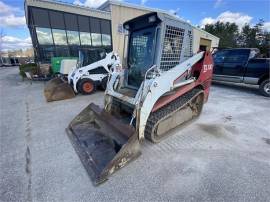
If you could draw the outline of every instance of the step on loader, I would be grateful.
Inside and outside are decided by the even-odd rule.
[[[129,36],[127,52],[127,66],[123,68],[119,65],[112,66],[105,93],[104,109],[92,103],[88,106],[72,120],[66,130],[71,142],[90,177],[95,185],[102,183],[113,173],[140,155],[140,142],[145,138],[156,144],[169,135],[170,130],[187,122],[199,116],[203,108],[203,104],[207,101],[212,78],[213,62],[211,53],[207,51],[194,53],[192,48],[193,40],[192,26],[171,15],[156,12],[140,16],[124,23],[125,29],[129,31]]]

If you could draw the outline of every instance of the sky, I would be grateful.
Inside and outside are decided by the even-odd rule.
[[[265,23],[264,29],[270,32],[270,0],[118,0],[148,7],[162,9],[174,14],[196,26],[204,27],[205,24],[215,23],[216,21],[229,22],[234,22],[241,27],[246,24],[250,24],[252,26],[257,23],[260,19],[264,19]],[[31,39],[29,35],[29,31],[25,23],[24,10],[24,0],[0,0],[0,35],[2,39],[1,48],[3,50],[8,50],[23,49],[31,47]],[[61,0],[66,2],[96,8],[107,0]]]

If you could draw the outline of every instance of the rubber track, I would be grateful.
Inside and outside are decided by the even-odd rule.
[[[145,129],[145,137],[152,142],[154,142],[151,137],[151,133],[155,130],[153,130],[156,125],[160,120],[177,111],[185,105],[197,94],[201,91],[203,91],[200,89],[194,89],[190,91],[176,99],[169,103],[164,106],[156,111],[151,113],[147,121],[147,123]],[[161,139],[166,136],[166,132],[162,137],[158,138]]]

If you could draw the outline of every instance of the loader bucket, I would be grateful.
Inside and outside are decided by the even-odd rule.
[[[95,185],[97,185],[103,182],[113,173],[141,154],[139,150],[139,141],[134,128],[121,122],[113,116],[106,112],[95,104],[91,103],[71,122],[66,130],[69,138],[88,174]]]
[[[68,83],[64,81],[60,78],[53,78],[55,79],[51,79],[45,86],[44,91],[44,95],[47,101],[48,102],[60,100],[69,99],[75,97],[75,94],[72,88]]]

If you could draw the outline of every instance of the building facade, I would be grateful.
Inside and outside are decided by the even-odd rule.
[[[79,49],[87,48],[88,49],[98,49],[103,48],[108,52],[113,50],[112,41],[111,26],[110,13],[108,12],[91,9],[57,2],[40,0],[25,0],[25,8],[27,23],[30,33],[35,54],[37,61],[44,63],[50,63],[51,57],[78,57]]]
[[[120,1],[109,0],[96,9],[85,7],[49,0],[25,0],[25,9],[27,22],[30,32],[37,60],[41,62],[49,62],[51,57],[56,56],[78,56],[78,50],[81,48],[89,48],[93,49],[104,48],[107,52],[112,50],[120,55],[122,61],[124,62],[126,57],[126,44],[127,39],[126,32],[123,27],[123,23],[126,21],[144,14],[152,12],[157,12],[168,13],[168,11],[136,5]],[[193,27],[192,36],[193,34],[193,42],[192,46],[194,54],[200,50],[210,50],[211,48],[218,47],[219,42],[219,38],[196,27]]]
[[[126,51],[125,53],[126,48],[125,45],[127,45],[126,42],[125,30],[122,27],[124,22],[133,18],[152,12],[158,12],[165,13],[170,15],[168,11],[163,10],[159,9],[146,7],[144,6],[131,4],[123,1],[108,0],[98,8],[99,10],[106,11],[111,13],[112,40],[113,42],[113,50],[119,54],[124,62]],[[197,51],[201,50],[210,50],[213,48],[218,47],[219,42],[219,38],[197,27],[193,26],[193,32],[192,30],[193,40],[193,45],[192,43],[193,53],[199,52]]]

